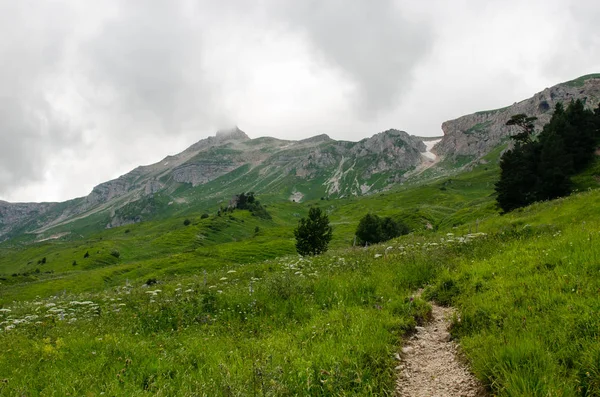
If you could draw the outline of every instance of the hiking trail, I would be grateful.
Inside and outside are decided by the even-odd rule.
[[[471,397],[483,397],[487,395],[479,381],[471,374],[463,360],[457,357],[458,348],[456,342],[452,341],[449,331],[450,319],[454,313],[454,309],[439,306],[432,303],[432,319],[423,327],[416,327],[416,333],[412,335],[402,349],[402,354],[398,355],[401,363],[395,368],[399,371],[396,389],[396,397],[448,397],[452,396]]]

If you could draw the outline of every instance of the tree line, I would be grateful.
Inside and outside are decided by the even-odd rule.
[[[577,100],[571,102],[565,109],[562,103],[557,103],[551,120],[545,125],[540,133],[536,136],[533,122],[537,119],[523,114],[514,115],[506,124],[518,127],[520,132],[513,136],[514,147],[503,154],[500,163],[500,178],[495,186],[498,207],[505,213],[537,201],[550,200],[570,194],[573,188],[571,177],[587,168],[594,159],[596,149],[600,141],[600,106],[594,111],[585,108],[585,101]]]

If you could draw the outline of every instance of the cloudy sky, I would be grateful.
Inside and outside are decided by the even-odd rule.
[[[297,140],[325,132],[335,139],[359,140],[391,127],[424,136],[441,135],[440,123],[467,113],[509,105],[557,83],[600,70],[600,3],[595,0],[450,0],[300,0],[101,0],[0,0],[0,183],[0,199],[11,201],[57,201],[87,195],[96,184],[116,177],[139,165],[156,162],[221,129],[237,125],[253,138],[265,135]]]

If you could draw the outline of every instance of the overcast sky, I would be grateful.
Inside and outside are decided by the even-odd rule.
[[[296,140],[324,133],[336,139],[359,140],[392,127],[420,136],[442,135],[441,122],[477,111],[506,106],[562,81],[600,71],[600,3],[596,0],[450,0],[256,0],[216,1],[201,0],[0,0],[0,199],[11,201],[60,201],[89,194],[93,186],[127,172],[138,165],[154,163],[222,129],[237,125],[251,137],[270,136]]]

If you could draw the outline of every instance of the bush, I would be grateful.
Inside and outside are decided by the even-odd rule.
[[[120,252],[117,250],[115,249],[111,251],[110,255],[111,255],[116,258],[119,258],[120,256]]]
[[[356,235],[358,239],[359,244],[375,244],[409,233],[409,228],[404,223],[394,221],[391,217],[381,218],[374,214],[366,214],[360,221],[356,231]]]
[[[191,222],[189,219],[185,219],[183,223],[185,227],[186,226],[188,226],[192,223]]]
[[[209,217],[209,214],[208,213],[204,213],[201,215],[201,219],[205,219]]]
[[[83,257],[86,258],[87,258],[91,255],[89,255],[89,251],[86,251],[86,252]]]

